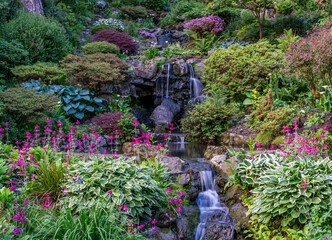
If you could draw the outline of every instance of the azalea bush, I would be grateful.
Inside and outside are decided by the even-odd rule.
[[[211,15],[207,17],[198,18],[191,20],[191,21],[184,24],[184,28],[192,31],[199,34],[200,36],[204,36],[206,32],[210,33],[211,34],[217,34],[223,31],[225,26],[225,22],[219,17],[217,16]]]
[[[167,201],[165,197],[166,193],[164,189],[160,187],[170,181],[166,169],[162,169],[155,173],[153,166],[142,166],[134,164],[132,159],[114,158],[116,159],[94,158],[86,162],[82,161],[72,165],[69,169],[68,179],[64,186],[69,189],[65,191],[69,195],[61,200],[64,205],[68,200],[68,205],[72,210],[79,211],[83,209],[92,207],[98,199],[105,202],[109,201],[109,195],[108,191],[112,191],[110,204],[106,206],[107,209],[124,204],[128,206],[127,209],[128,214],[132,216],[139,216],[144,213],[151,215],[152,208],[165,206]]]

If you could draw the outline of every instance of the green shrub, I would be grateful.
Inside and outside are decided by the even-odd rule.
[[[251,213],[258,214],[258,220],[265,224],[278,218],[282,218],[281,225],[283,226],[297,224],[304,224],[309,222],[311,218],[311,212],[315,206],[325,209],[328,205],[331,193],[332,182],[329,180],[332,176],[332,163],[328,157],[324,159],[315,157],[305,156],[294,158],[285,159],[282,152],[278,152],[276,155],[268,154],[257,156],[250,160],[245,160],[239,164],[234,178],[241,183],[248,184],[252,189],[253,197],[249,205],[249,210]]]
[[[290,14],[294,9],[296,7],[296,3],[295,3],[291,0],[278,0],[276,3],[276,7],[278,12],[282,14]]]
[[[168,1],[166,0],[143,0],[143,5],[149,9],[151,9],[157,11],[161,11],[165,10],[165,9],[168,5]]]
[[[24,50],[22,45],[20,43],[13,41],[8,42],[5,40],[0,38],[0,74],[7,76],[10,74],[10,68],[12,68],[18,65],[27,64],[29,63],[29,56],[28,58],[29,53],[25,50]]]
[[[231,105],[226,105],[224,97],[224,93],[220,91],[212,93],[212,95],[198,104],[194,105],[194,107],[187,112],[187,116],[181,120],[181,127],[182,131],[188,135],[192,140],[205,143],[218,143],[219,139],[223,132],[229,128],[236,113],[236,108]]]
[[[146,18],[148,16],[148,12],[146,8],[141,6],[123,6],[120,10],[125,14],[129,15],[131,18],[135,19],[142,18]]]
[[[111,27],[107,25],[102,24],[100,25],[94,26],[91,30],[91,35],[93,35],[99,31],[105,29],[111,29]]]
[[[105,42],[95,42],[89,43],[85,45],[82,47],[83,51],[83,53],[87,55],[89,54],[102,53],[106,54],[110,53],[114,54],[118,54],[120,53],[120,49],[115,45],[104,41]]]
[[[124,25],[119,19],[109,18],[107,19],[100,19],[94,23],[94,26],[103,25],[109,26],[110,28],[110,29],[118,31],[124,31]]]
[[[40,120],[46,117],[46,114],[51,112],[56,104],[58,100],[52,96],[54,94],[39,94],[35,91],[32,91],[26,88],[22,87],[14,87],[16,88],[11,88],[4,92],[0,92],[0,99],[4,104],[6,108],[6,112],[14,116],[17,121],[22,122],[32,122],[36,120]]]
[[[272,22],[272,26],[271,26],[274,30],[276,34],[282,34],[285,30],[289,30],[292,29],[297,35],[304,36],[306,35],[307,30],[309,30],[308,26],[305,24],[306,20],[306,19],[303,18],[298,16],[281,16]]]
[[[15,77],[17,79],[22,82],[26,81],[30,81],[31,79],[38,80],[42,81],[42,82],[52,84],[61,82],[61,80],[64,81],[64,73],[57,63],[47,62],[40,62],[33,65],[28,65],[18,66],[11,69],[11,71]]]
[[[142,4],[142,0],[121,0],[121,4],[124,6],[138,6]]]
[[[245,98],[245,92],[254,89],[261,89],[264,84],[268,83],[269,74],[281,67],[282,63],[283,53],[272,45],[265,41],[261,41],[257,43],[239,47],[236,43],[227,49],[220,48],[213,52],[209,58],[205,62],[206,67],[204,69],[203,81],[208,87],[210,86],[225,87],[227,93],[232,100],[243,101]]]
[[[68,187],[68,197],[62,199],[62,204],[69,202],[69,207],[73,210],[79,211],[82,209],[91,207],[97,199],[108,203],[107,208],[111,209],[114,205],[118,206],[124,204],[128,205],[128,214],[132,216],[139,216],[144,213],[151,215],[152,208],[157,207],[163,207],[167,200],[165,196],[166,190],[160,187],[169,182],[168,171],[164,168],[157,171],[157,167],[149,166],[137,165],[133,163],[133,159],[127,159],[119,158],[115,159],[93,158],[88,162],[81,161],[72,165],[69,170],[69,174],[67,182],[65,186]],[[109,203],[109,195],[106,191],[112,191],[111,200]]]
[[[125,81],[128,68],[127,64],[115,55],[109,54],[95,53],[97,54],[88,55],[81,57],[70,55],[65,58],[62,63],[62,66],[67,75],[74,77],[74,83],[82,85],[91,90],[101,91],[100,90],[103,84],[120,83]]]
[[[17,17],[4,24],[2,28],[2,37],[8,41],[15,40],[23,45],[23,49],[28,50],[30,59],[33,63],[40,61],[41,62],[46,62],[50,61],[55,62],[61,60],[70,51],[71,47],[67,37],[66,32],[62,25],[52,19],[48,19],[38,14],[34,14],[24,11],[20,11],[17,16]]]

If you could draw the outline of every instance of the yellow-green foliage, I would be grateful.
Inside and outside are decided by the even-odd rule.
[[[95,42],[89,43],[83,46],[83,53],[87,55],[89,54],[102,53],[106,54],[110,53],[114,54],[118,54],[120,53],[120,49],[115,45],[114,44],[103,41],[104,42]]]
[[[241,47],[236,44],[233,45],[227,49],[221,48],[217,49],[205,62],[206,67],[204,69],[203,81],[208,87],[213,86],[219,87],[224,86],[228,95],[233,99],[240,101],[245,100],[245,91],[260,88],[264,84],[268,83],[269,75],[271,73],[282,66],[283,53],[272,45],[265,41],[260,41],[260,42]]]
[[[120,10],[125,14],[126,14],[135,19],[140,18],[144,18],[148,16],[148,12],[146,8],[141,6],[123,6]]]
[[[64,74],[63,70],[60,68],[58,64],[50,62],[40,62],[33,65],[23,65],[12,68],[11,71],[17,80],[19,80],[23,82],[25,81],[29,81],[32,79],[36,80],[40,80],[44,82],[50,83],[50,82],[54,83],[58,83],[58,81],[62,79]]]

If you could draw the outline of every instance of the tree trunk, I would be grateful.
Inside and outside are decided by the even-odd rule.
[[[41,15],[44,15],[43,8],[41,1],[42,0],[21,0],[24,6],[29,12],[33,13],[37,13]]]

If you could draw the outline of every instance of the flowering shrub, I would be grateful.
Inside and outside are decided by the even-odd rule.
[[[160,207],[166,204],[165,190],[159,186],[169,182],[169,178],[164,174],[168,171],[164,168],[158,170],[152,166],[142,166],[133,164],[133,159],[126,160],[122,158],[114,159],[93,158],[89,161],[85,162],[82,161],[72,165],[69,170],[69,174],[68,179],[65,185],[69,189],[65,191],[70,195],[61,200],[63,205],[68,200],[70,208],[79,211],[84,208],[89,208],[98,198],[102,201],[107,201],[109,194],[105,193],[112,188],[111,203],[105,207],[108,209],[112,208],[113,204],[122,207],[121,204],[125,204],[128,206],[123,210],[132,216],[138,216],[144,213],[151,214],[152,207]],[[81,182],[75,182],[78,178],[74,176],[80,176]],[[159,177],[159,182],[153,180]]]
[[[201,35],[202,36],[207,32],[211,34],[217,34],[223,31],[225,26],[225,22],[219,17],[217,16],[211,15],[207,17],[198,18],[191,20],[191,21],[184,24],[184,29],[188,29]]]
[[[119,83],[125,81],[128,68],[127,64],[115,55],[109,54],[96,53],[96,54],[87,55],[82,57],[72,55],[68,55],[62,62],[62,66],[67,75],[72,76],[75,83],[84,86],[90,90],[98,91],[99,94],[103,84]]]
[[[140,33],[139,31],[140,35],[146,38],[155,38],[155,35],[146,31],[140,31]]]
[[[115,45],[107,42],[92,42],[94,43],[89,43],[87,44],[82,47],[83,51],[83,53],[87,55],[89,54],[102,53],[106,54],[110,53],[114,54],[118,54],[120,53],[120,49]]]
[[[109,18],[107,19],[100,19],[94,23],[94,26],[103,25],[109,26],[112,29],[118,31],[124,31],[124,27],[123,23],[119,20],[117,19]]]
[[[131,55],[136,53],[138,49],[138,44],[132,39],[130,35],[123,33],[111,30],[101,30],[92,36],[92,42],[97,42],[104,41],[117,45],[120,49],[122,53],[125,53]]]
[[[325,79],[329,79],[329,85],[331,85],[332,74],[330,70],[332,69],[332,52],[330,51],[330,47],[332,44],[332,39],[331,30],[332,22],[328,22],[326,26],[322,28],[317,28],[313,30],[309,36],[293,43],[289,47],[288,51],[286,53],[287,65],[300,74],[308,82],[308,86],[313,96],[317,99],[319,98],[319,81],[317,79],[324,81]]]

